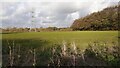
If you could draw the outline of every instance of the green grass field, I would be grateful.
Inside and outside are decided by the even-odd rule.
[[[54,44],[56,43],[60,43],[59,44],[63,42],[61,41],[65,41],[69,43],[71,42],[75,42],[77,46],[82,46],[80,47],[88,45],[88,43],[95,42],[103,42],[111,44],[109,43],[113,42],[117,42],[118,38],[118,31],[76,31],[72,32],[35,32],[19,33],[14,33],[6,34],[2,34],[2,39],[5,40],[3,39],[8,40],[29,40],[29,39],[34,41],[35,42],[31,42],[30,46],[32,43],[34,47],[34,44],[39,46],[40,45],[38,40],[45,40]],[[21,44],[26,43],[25,41]],[[26,45],[28,45],[27,43]]]
[[[64,47],[63,41],[67,43],[66,46],[71,47],[71,43],[74,42],[78,49],[76,50],[83,50],[81,49],[86,50],[83,48],[87,48],[87,47],[91,42],[92,44],[90,45],[94,45],[95,43],[93,42],[97,42],[97,45],[104,45],[106,42],[106,46],[109,48],[108,46],[111,45],[116,45],[117,42],[118,44],[118,31],[70,31],[72,32],[68,31],[70,32],[33,32],[17,33],[6,33],[2,34],[2,51],[4,56],[3,61],[5,62],[4,65],[9,65],[8,63],[9,61],[5,59],[9,59],[10,47],[11,45],[12,51],[15,51],[14,56],[16,59],[16,60],[13,60],[17,62],[15,63],[24,63],[26,62],[27,64],[32,65],[30,64],[34,62],[29,61],[28,64],[26,61],[28,61],[28,59],[34,60],[33,59],[33,53],[29,53],[30,50],[36,49],[37,66],[38,65],[46,65],[51,61],[50,58],[55,55],[51,55],[53,54],[51,53],[53,48],[56,47],[56,52],[60,53],[59,52],[60,49],[62,49],[58,47]],[[21,56],[20,60],[22,61],[17,60],[17,59],[17,55],[21,55]],[[25,56],[28,56],[26,59]],[[70,52],[72,51],[71,49]],[[45,62],[40,62],[43,61]],[[56,59],[58,59],[57,57]],[[101,61],[100,63],[102,63]]]

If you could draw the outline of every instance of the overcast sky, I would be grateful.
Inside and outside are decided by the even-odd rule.
[[[28,0],[4,0],[0,2],[0,27],[5,27],[3,28],[10,27],[54,27],[52,26],[59,27],[68,27],[72,24],[74,20],[85,16],[91,13],[95,12],[100,11],[105,8],[109,6],[117,4],[117,2],[120,0],[75,0],[77,1],[73,0],[70,1],[66,0],[54,0],[50,1],[46,0]],[[33,15],[36,17],[34,18],[30,17]],[[34,20],[34,23],[31,23],[32,20]],[[34,14],[30,12],[34,11]]]

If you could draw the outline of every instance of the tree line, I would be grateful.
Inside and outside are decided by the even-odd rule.
[[[26,28],[28,27],[24,28],[20,28],[14,27],[12,28],[0,28],[0,31],[1,29],[2,33],[11,32],[40,32],[49,31],[47,32],[52,31],[72,31],[72,28],[67,27],[69,28],[60,28],[54,27],[40,28]]]

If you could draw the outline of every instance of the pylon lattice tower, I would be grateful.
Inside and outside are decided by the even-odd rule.
[[[37,32],[35,24],[35,19],[36,19],[35,15],[35,11],[36,10],[32,9],[31,14],[31,24],[30,33],[32,30],[32,25],[34,30],[36,32]]]

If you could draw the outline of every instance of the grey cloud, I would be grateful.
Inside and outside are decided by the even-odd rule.
[[[4,10],[5,14],[4,12],[3,16],[9,16],[15,13],[13,12],[16,12],[16,8],[18,8],[20,3],[16,3],[8,2],[3,2],[2,5],[2,10]]]

